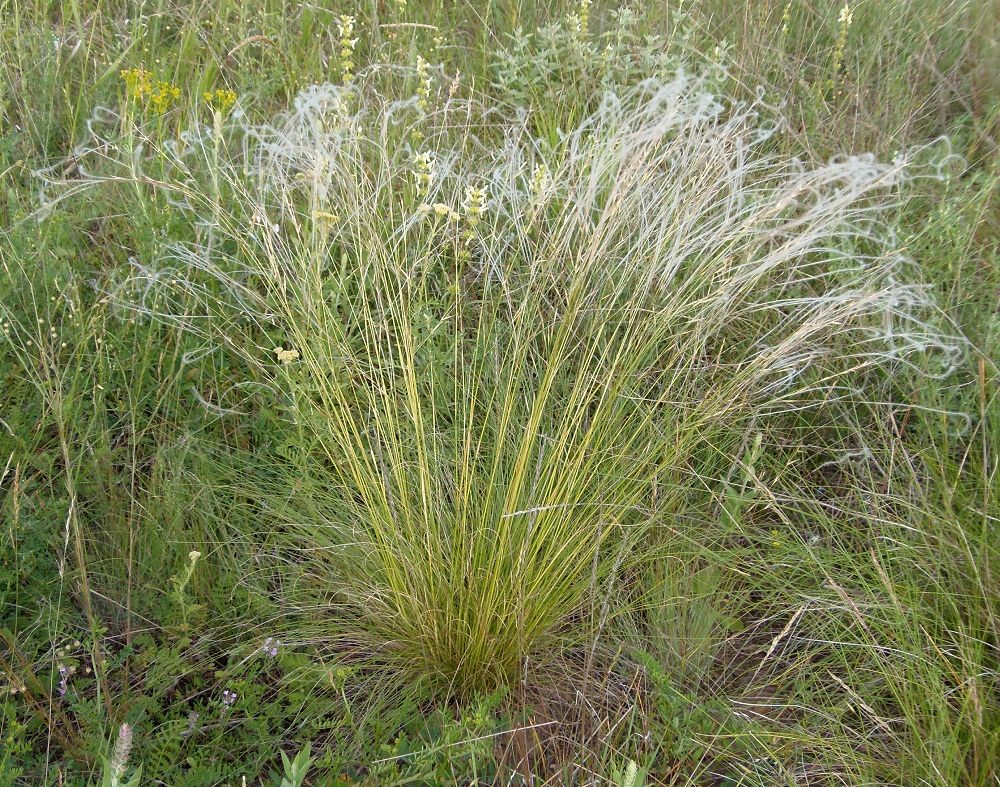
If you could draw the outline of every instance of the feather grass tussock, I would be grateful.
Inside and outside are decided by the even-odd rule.
[[[765,419],[840,399],[879,398],[881,376],[902,365],[939,377],[961,358],[962,343],[937,329],[934,303],[896,242],[889,217],[915,167],[909,155],[887,163],[862,155],[813,164],[779,155],[773,142],[783,131],[781,111],[763,102],[739,103],[714,94],[699,74],[682,74],[603,96],[591,115],[556,139],[535,139],[524,115],[452,96],[428,111],[414,99],[394,100],[359,76],[350,88],[319,84],[301,91],[289,111],[261,125],[235,113],[224,128],[196,128],[151,155],[116,113],[97,114],[72,180],[41,172],[48,203],[101,183],[158,191],[190,226],[190,241],[165,249],[161,260],[139,262],[113,289],[114,303],[148,318],[176,323],[243,368],[239,405],[274,410],[303,446],[273,489],[247,477],[240,494],[259,500],[259,519],[225,524],[253,544],[254,575],[299,571],[277,584],[302,638],[360,646],[373,661],[462,695],[512,683],[528,658],[542,659],[592,627],[565,628],[568,619],[600,615],[608,583],[628,584],[629,568],[645,560],[665,524],[663,512],[684,503],[669,481],[706,443]]]

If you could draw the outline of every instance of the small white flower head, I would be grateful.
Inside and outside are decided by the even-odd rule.
[[[845,3],[840,12],[838,21],[845,27],[849,27],[852,22],[852,12],[848,2]]]
[[[193,564],[202,556],[201,552],[196,550],[192,550],[188,556],[191,563]]]
[[[276,360],[281,363],[286,365],[300,358],[300,354],[298,350],[294,349],[286,349],[280,346],[273,349],[276,356]]]

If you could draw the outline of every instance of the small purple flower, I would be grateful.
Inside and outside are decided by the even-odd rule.
[[[69,669],[64,665],[59,665],[59,671],[61,678],[58,688],[59,697],[65,696],[68,688],[68,677],[70,673]]]
[[[277,639],[269,636],[264,642],[261,651],[272,658],[276,657],[279,651],[279,649],[282,643]]]
[[[223,692],[222,699],[222,715],[224,715],[233,705],[237,699],[237,693],[228,689]]]

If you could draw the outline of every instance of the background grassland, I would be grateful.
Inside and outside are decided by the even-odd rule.
[[[306,784],[540,783],[995,785],[1000,775],[997,361],[1000,357],[1000,169],[1000,7],[990,2],[859,1],[846,29],[835,2],[663,3],[623,18],[611,3],[373,2],[358,5],[276,2],[133,3],[0,0],[0,411],[0,784],[90,784],[107,778],[122,723],[134,730],[128,769],[142,765],[142,782],[173,785],[279,783],[282,759],[312,744]],[[148,151],[215,117],[203,94],[231,89],[248,124],[268,122],[310,84],[344,79],[337,18],[355,15],[354,70],[390,81],[399,66],[406,91],[418,91],[417,56],[435,65],[435,92],[507,111],[527,107],[529,134],[552,145],[594,111],[607,45],[614,44],[613,86],[622,89],[649,75],[707,69],[719,94],[780,105],[790,129],[769,141],[771,153],[817,162],[870,150],[883,160],[918,146],[945,177],[919,179],[898,191],[887,219],[937,301],[934,323],[969,340],[958,366],[937,380],[904,366],[857,375],[861,396],[821,408],[676,435],[688,447],[636,510],[655,527],[604,567],[585,540],[589,520],[551,531],[573,548],[571,583],[543,586],[538,640],[504,630],[475,629],[477,663],[448,664],[442,655],[467,642],[426,622],[482,619],[478,598],[503,598],[505,576],[490,576],[488,541],[474,542],[493,590],[463,597],[453,574],[419,574],[420,549],[400,569],[395,606],[411,615],[389,627],[402,646],[373,648],[373,633],[387,630],[373,592],[359,605],[337,564],[312,561],[338,538],[312,525],[373,516],[370,499],[343,497],[335,481],[365,467],[336,465],[355,433],[312,429],[309,408],[292,409],[290,392],[305,396],[325,419],[343,405],[341,381],[313,390],[240,352],[210,349],[224,332],[270,350],[260,325],[214,310],[211,337],[125,309],[108,293],[135,292],[137,264],[148,268],[173,243],[204,244],[205,230],[175,209],[168,188],[128,177],[56,202],[39,218],[45,179],[71,182],[108,171],[140,142]],[[440,414],[454,399],[456,346],[382,303],[391,281],[360,282],[345,273],[323,286],[340,310],[422,336],[422,370],[408,392],[412,406]],[[97,107],[138,113],[120,73],[142,67],[178,93],[98,156],[81,152]],[[241,192],[208,180],[220,216],[229,210],[234,231],[211,236],[220,254],[257,260],[240,240]],[[298,302],[299,332],[283,334],[315,372],[333,350],[307,344],[315,311]],[[357,229],[377,260],[391,258],[393,215]],[[580,405],[573,384],[590,379],[582,362],[554,383],[553,401]],[[498,318],[483,334],[531,355],[550,337],[510,338]],[[588,493],[581,476],[543,478],[553,496]],[[540,322],[557,310],[555,284],[531,302]],[[272,401],[244,393],[247,378],[281,388]],[[496,470],[487,478],[531,477],[524,462]],[[374,335],[361,342],[358,357],[385,357]],[[630,500],[628,480],[617,478],[606,494]],[[148,171],[168,183],[170,166],[155,157]],[[420,431],[387,445],[404,457]],[[503,508],[483,487],[475,505]],[[580,586],[582,603],[564,601],[566,585]],[[421,290],[433,309],[447,294]],[[619,412],[608,426],[635,424]]]

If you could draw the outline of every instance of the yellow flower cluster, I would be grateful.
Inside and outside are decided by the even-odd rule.
[[[845,2],[840,11],[838,19],[839,24],[838,35],[833,54],[832,72],[828,84],[828,89],[833,89],[839,81],[843,67],[843,60],[850,28],[853,20],[853,15],[849,3]]]
[[[143,103],[150,109],[159,114],[163,114],[179,99],[181,91],[179,87],[171,82],[157,79],[153,73],[140,67],[122,70],[120,74],[126,85],[126,92],[129,98]]]
[[[340,220],[339,214],[334,214],[326,211],[316,210],[313,215],[314,217],[314,221],[318,224],[325,224],[331,226],[337,224]]]
[[[445,203],[435,203],[431,204],[425,203],[418,206],[418,215],[423,216],[427,216],[434,215],[438,217],[447,219],[450,221],[458,221],[460,217],[458,213]]]
[[[553,177],[547,166],[543,162],[535,167],[528,185],[528,204],[531,209],[527,231],[530,236],[535,230],[535,221],[541,209],[547,200],[553,183]]]
[[[423,196],[429,193],[434,178],[435,164],[434,155],[428,152],[424,152],[416,155],[413,173],[418,195]]]
[[[792,2],[789,0],[783,9],[783,13],[781,19],[782,23],[781,34],[783,38],[787,37],[790,29],[791,15],[791,10]]]
[[[422,56],[417,55],[416,61],[417,79],[417,88],[416,92],[417,106],[422,113],[426,113],[429,109],[433,80],[429,63]],[[416,123],[411,129],[410,136],[412,144],[416,147],[424,138],[424,133]]]
[[[578,13],[571,13],[567,15],[566,22],[570,30],[574,32],[577,38],[577,44],[581,43],[583,38],[587,35],[589,25],[590,11],[592,0],[581,0],[578,7]]]
[[[352,38],[356,21],[355,17],[348,15],[342,15],[337,20],[340,48],[339,54],[340,58],[339,62],[343,86],[350,85],[354,77],[354,68],[355,64],[353,60],[354,51],[359,38]]]
[[[418,54],[416,63],[418,83],[417,92],[418,105],[421,111],[426,112],[429,108],[429,103],[432,87],[432,77],[429,63],[422,57]]]
[[[175,101],[179,99],[180,95],[180,91],[179,87],[168,82],[159,81],[150,96],[149,101],[149,105],[156,113],[161,114],[165,113]]]
[[[579,8],[579,14],[580,32],[584,34],[588,33],[590,14],[590,9],[592,4],[592,0],[581,0]]]
[[[141,100],[152,91],[153,79],[152,73],[140,67],[130,69],[122,70],[120,74],[126,85],[126,92],[129,97],[136,100]]]
[[[529,188],[529,197],[532,204],[539,204],[552,184],[552,177],[545,163],[538,165],[533,172]]]
[[[235,102],[237,98],[235,91],[224,89],[217,89],[214,91],[207,91],[202,94],[204,101],[210,105],[213,109],[225,113]]]
[[[471,255],[471,246],[477,235],[477,228],[485,212],[487,198],[485,190],[480,187],[468,186],[466,190],[464,199],[461,205],[465,221],[465,228],[461,234],[462,246],[459,252],[459,259],[468,259]]]
[[[486,196],[484,189],[473,187],[469,187],[466,191],[464,200],[462,204],[463,209],[466,215],[466,220],[470,227],[475,227],[480,221],[485,210]]]

